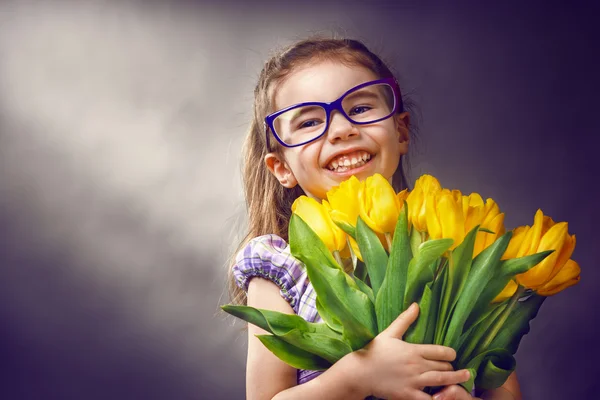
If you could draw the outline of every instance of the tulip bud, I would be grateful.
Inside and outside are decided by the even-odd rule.
[[[314,199],[306,196],[300,196],[294,202],[292,206],[292,212],[302,218],[324,243],[331,252],[343,250],[346,245],[346,235],[331,219],[329,213],[330,206],[328,202],[324,200],[322,205]]]
[[[393,233],[397,222],[402,205],[400,203],[396,193],[390,183],[379,173],[369,177],[364,181],[364,185],[359,192],[359,215],[372,230],[380,234]]]

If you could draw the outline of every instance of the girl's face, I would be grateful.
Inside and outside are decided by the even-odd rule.
[[[282,155],[270,152],[265,158],[266,165],[283,186],[290,188],[299,185],[307,195],[319,200],[326,198],[326,192],[354,174],[361,181],[376,173],[380,173],[390,181],[399,164],[400,156],[408,151],[408,113],[398,114],[380,122],[364,125],[354,125],[337,111],[332,111],[329,130],[319,139],[303,146],[291,148],[283,148]],[[299,69],[287,76],[283,83],[275,87],[275,111],[299,103],[312,101],[329,102],[334,101],[348,90],[362,83],[380,78],[367,68],[359,66],[347,66],[339,62],[323,61]],[[348,162],[352,163],[349,167],[338,168]],[[362,157],[363,161],[355,165]],[[332,168],[338,166],[337,171]]]

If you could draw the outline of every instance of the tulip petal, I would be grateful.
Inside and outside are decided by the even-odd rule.
[[[565,222],[553,225],[541,239],[539,246],[535,252],[550,250],[556,250],[537,265],[525,273],[516,276],[518,283],[528,288],[535,290],[550,280],[557,260],[567,235],[567,227]]]
[[[564,266],[552,280],[544,285],[543,287],[537,290],[537,293],[542,296],[551,296],[558,293],[567,288],[576,284],[580,281],[580,268],[577,262],[569,259]]]

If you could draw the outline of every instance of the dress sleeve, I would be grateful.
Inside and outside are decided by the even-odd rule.
[[[308,284],[308,279],[305,267],[301,262],[290,254],[289,247],[283,239],[276,235],[271,234],[257,237],[251,240],[236,256],[236,262],[232,268],[237,285],[247,292],[249,281],[254,277],[260,277],[270,280],[279,286],[282,297],[287,301],[297,314],[300,300]]]

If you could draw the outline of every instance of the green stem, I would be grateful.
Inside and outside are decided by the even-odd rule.
[[[357,262],[357,257],[352,248],[349,236],[347,236],[346,239],[348,248],[349,248],[351,256],[353,268],[353,272],[354,271],[356,270]]]
[[[484,339],[477,348],[472,354],[476,356],[487,349],[494,339],[517,304],[518,300],[525,291],[525,287],[518,285],[517,289],[511,298],[507,306],[498,317],[489,330],[487,334]]]
[[[392,238],[391,234],[386,232],[384,235],[387,243],[388,245],[389,253],[391,253],[392,247]]]
[[[340,252],[338,250],[334,250],[336,251],[333,251],[333,255],[335,259],[341,268],[344,269],[344,265],[341,258]]]

